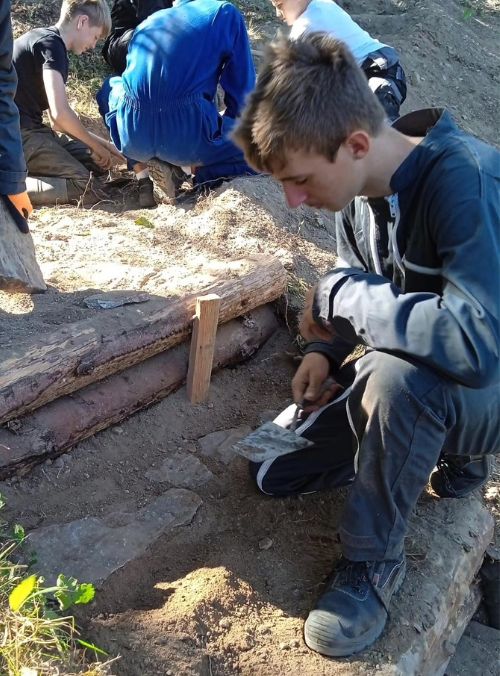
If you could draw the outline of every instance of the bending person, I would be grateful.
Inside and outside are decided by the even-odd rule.
[[[370,87],[379,100],[391,122],[398,118],[400,108],[406,97],[406,78],[396,50],[374,38],[357,24],[344,9],[331,0],[271,0],[278,14],[291,28],[289,37],[294,41],[306,33],[317,32],[326,32],[332,37],[345,43],[366,75]]]
[[[133,162],[144,163],[154,158],[179,166],[191,166],[196,186],[240,175],[254,173],[244,161],[243,154],[228,137],[243,106],[245,97],[255,84],[255,73],[245,24],[241,13],[228,2],[216,0],[180,0],[171,8],[156,12],[137,28],[130,44],[126,69],[121,77],[113,77],[106,81],[96,97],[116,146]],[[219,83],[224,91],[225,111],[220,115],[216,105],[216,93]]]

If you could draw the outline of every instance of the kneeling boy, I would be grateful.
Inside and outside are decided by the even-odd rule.
[[[69,104],[65,88],[69,68],[68,51],[80,54],[95,47],[98,40],[109,32],[111,24],[110,13],[106,0],[64,0],[58,22],[52,27],[33,29],[14,41],[13,63],[19,79],[15,101],[19,109],[23,147],[28,170],[27,189],[34,206],[78,201],[85,192],[86,199],[96,201],[102,197],[102,192],[90,185],[90,171],[105,172],[114,162],[124,160],[111,143],[87,130]],[[43,112],[47,110],[52,127],[43,124]]]

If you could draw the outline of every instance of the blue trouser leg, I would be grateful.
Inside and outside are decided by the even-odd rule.
[[[374,560],[397,559],[402,549],[408,519],[440,455],[483,456],[500,452],[499,399],[497,386],[480,389],[467,388],[441,376],[424,365],[381,352],[371,351],[357,361],[355,376],[347,397],[324,409],[296,431],[315,442],[314,447],[257,465],[251,465],[251,472],[262,492],[274,495],[288,495],[351,484],[340,526],[340,534],[345,556],[352,560]]]
[[[497,388],[470,389],[443,377],[420,363],[407,361],[392,355],[374,351],[367,354],[358,361],[357,373],[348,402],[348,412],[358,440],[357,473],[345,506],[340,526],[340,535],[345,556],[353,561],[396,559],[401,552],[408,519],[441,453],[452,453],[456,455],[480,455],[500,452],[499,426],[499,401]]]
[[[121,150],[120,146],[113,137],[112,131],[109,122],[108,114],[110,113],[109,104],[109,98],[111,91],[111,87],[110,83],[111,77],[108,77],[103,83],[96,95],[96,99],[98,106],[99,113],[100,113],[106,126],[119,150]],[[134,166],[139,162],[133,158],[126,157],[127,161],[127,168],[132,171]]]

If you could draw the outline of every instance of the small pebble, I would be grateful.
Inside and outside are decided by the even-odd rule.
[[[283,651],[288,650],[290,649],[290,645],[287,643],[280,643],[279,645],[279,649]]]
[[[273,545],[273,540],[269,538],[263,538],[263,539],[259,541],[258,545],[260,550],[266,550],[270,549]]]
[[[232,624],[230,618],[226,617],[224,618],[222,618],[219,622],[219,627],[226,629],[230,628]]]

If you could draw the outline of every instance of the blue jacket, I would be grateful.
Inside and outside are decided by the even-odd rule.
[[[394,126],[405,134],[425,137],[400,166],[391,179],[392,197],[377,200],[357,198],[336,217],[337,251],[341,266],[324,277],[319,284],[313,309],[316,320],[330,324],[338,336],[332,344],[312,343],[307,350],[324,352],[337,364],[351,351],[353,343],[361,342],[375,349],[416,359],[457,382],[473,388],[482,388],[499,380],[500,200],[500,153],[492,147],[460,130],[447,112],[430,108],[401,117]]]
[[[241,110],[246,96],[255,86],[255,73],[246,28],[241,13],[229,2],[214,0],[177,0],[173,7],[155,13],[138,26],[129,45],[126,69],[121,77],[110,80],[109,109],[106,119],[114,141],[126,156],[143,161],[154,157],[179,165],[211,164],[242,159],[242,154],[228,138],[228,134]],[[224,89],[226,111],[220,115],[215,104],[218,83]]]
[[[14,102],[17,80],[16,72],[12,65],[12,53],[13,41],[10,17],[10,0],[3,0],[0,4],[0,195],[17,194],[25,190],[26,166],[22,146],[18,110]]]

